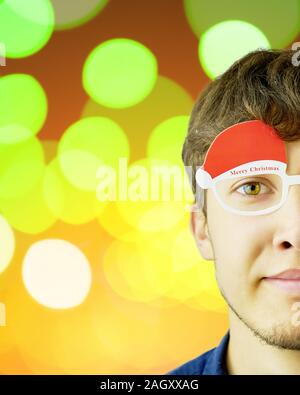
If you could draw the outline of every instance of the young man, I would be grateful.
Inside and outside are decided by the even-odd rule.
[[[193,191],[196,197],[191,216],[192,231],[200,253],[204,259],[214,261],[216,278],[221,293],[228,305],[230,327],[218,346],[185,363],[167,374],[217,375],[252,374],[300,374],[300,68],[292,61],[296,51],[288,50],[258,50],[248,54],[236,62],[223,74],[210,83],[201,94],[194,105],[182,154],[185,166],[191,166]]]

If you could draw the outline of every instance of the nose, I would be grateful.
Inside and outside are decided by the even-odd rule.
[[[279,209],[278,214],[281,218],[278,218],[279,229],[273,241],[273,245],[277,248],[284,250],[293,248],[300,252],[300,176],[289,176],[293,178],[293,183],[289,187],[287,199],[281,208]]]

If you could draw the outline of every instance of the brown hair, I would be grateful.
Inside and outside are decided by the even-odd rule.
[[[192,187],[196,202],[196,189],[195,172],[197,167],[202,165],[207,151],[214,138],[224,129],[236,123],[254,119],[259,119],[272,126],[280,138],[285,141],[292,141],[300,139],[300,68],[293,64],[292,59],[296,52],[290,49],[279,49],[269,50],[259,49],[249,53],[232,64],[228,70],[207,85],[200,93],[193,107],[189,122],[187,135],[182,150],[182,158],[184,165],[191,167]],[[204,204],[203,211],[205,216],[207,215],[206,200],[204,193]]]

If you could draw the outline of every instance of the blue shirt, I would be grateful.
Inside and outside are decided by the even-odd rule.
[[[165,374],[168,375],[228,375],[226,363],[226,357],[227,349],[230,335],[229,329],[218,346],[191,360]]]

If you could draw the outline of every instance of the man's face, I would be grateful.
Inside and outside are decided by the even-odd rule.
[[[210,188],[207,193],[207,223],[196,213],[192,213],[193,230],[200,252],[205,259],[215,260],[216,276],[220,290],[231,308],[250,329],[254,330],[267,342],[289,348],[300,348],[300,314],[298,327],[292,319],[296,311],[291,309],[298,301],[300,310],[300,294],[288,294],[266,281],[264,277],[273,276],[283,271],[294,268],[300,268],[300,185],[289,186],[289,192],[287,200],[281,208],[274,212],[266,215],[252,216],[242,216],[225,211],[218,202]],[[286,142],[287,156],[287,174],[291,175],[300,174],[300,141]]]

